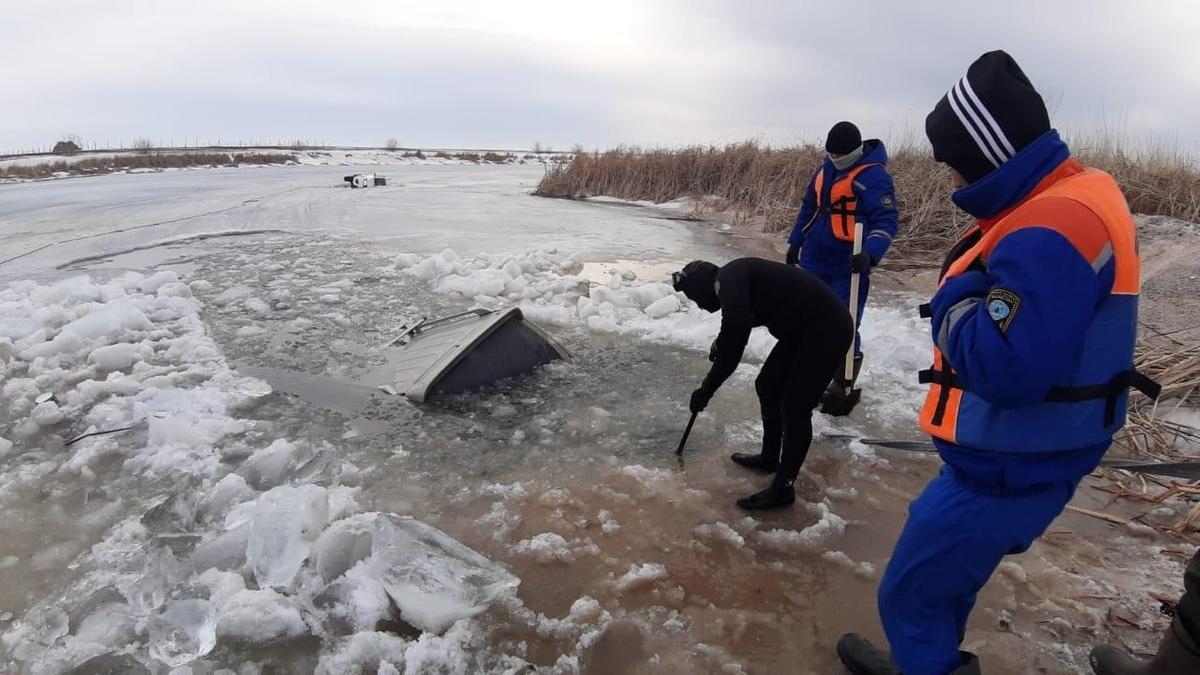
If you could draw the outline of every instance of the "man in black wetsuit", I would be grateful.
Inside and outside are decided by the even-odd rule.
[[[854,333],[847,307],[820,278],[793,266],[757,258],[741,258],[719,267],[709,262],[695,260],[673,275],[673,286],[706,311],[722,311],[721,328],[710,355],[713,365],[700,387],[691,395],[690,411],[701,412],[724,381],[736,370],[753,327],[765,326],[778,341],[761,368],[755,384],[761,406],[763,426],[762,451],[757,454],[735,453],[731,459],[742,466],[776,473],[769,488],[736,502],[745,509],[771,509],[793,504],[795,496],[793,484],[808,451],[812,439],[811,413],[837,370],[843,363]]]

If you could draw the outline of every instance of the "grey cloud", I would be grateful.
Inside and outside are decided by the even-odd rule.
[[[305,139],[376,144],[393,135],[410,144],[525,147],[537,139],[561,147],[577,142],[592,146],[734,141],[754,136],[773,143],[819,138],[836,119],[855,119],[869,135],[920,137],[923,116],[978,53],[1001,46],[1014,54],[1046,97],[1058,126],[1086,133],[1103,126],[1131,136],[1173,137],[1194,150],[1200,135],[1189,122],[1200,105],[1200,58],[1188,47],[1199,10],[1184,2],[1160,4],[1152,12],[1131,3],[998,2],[981,11],[961,2],[858,3],[852,11],[833,3],[649,0],[636,6],[639,25],[613,28],[642,36],[636,43],[621,42],[608,53],[595,51],[607,37],[579,24],[580,47],[568,36],[515,35],[477,25],[407,25],[403,11],[372,17],[389,3],[367,6],[361,16],[305,13],[297,4],[216,2],[185,6],[143,2],[77,3],[8,7],[0,37],[12,52],[40,57],[0,61],[7,105],[0,107],[0,150],[50,144],[63,132],[74,131],[96,142],[143,135],[158,139]]]

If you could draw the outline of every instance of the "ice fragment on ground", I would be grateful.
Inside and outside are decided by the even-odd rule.
[[[640,465],[628,465],[621,468],[621,473],[636,480],[642,488],[649,492],[656,491],[664,484],[672,479],[672,474],[666,470],[658,469],[653,469]]]
[[[740,548],[745,546],[745,540],[740,534],[727,524],[723,522],[717,522],[713,523],[706,523],[695,528],[694,535],[701,539],[712,541],[722,542],[736,548]]]
[[[119,647],[131,641],[135,636],[137,618],[132,608],[124,602],[111,602],[97,607],[84,617],[74,631],[74,638],[110,647]]]
[[[758,541],[769,548],[784,551],[811,548],[829,538],[841,534],[845,531],[846,521],[831,510],[825,502],[814,504],[819,514],[819,520],[799,531],[783,529],[774,529],[757,534]]]
[[[598,514],[598,519],[601,524],[601,529],[604,534],[612,534],[620,530],[620,523],[614,519],[609,511],[605,510],[601,510]]]
[[[1005,561],[1000,563],[997,570],[1015,582],[1021,584],[1027,583],[1028,576],[1024,568],[1018,563],[1014,561]]]
[[[681,307],[679,300],[673,295],[657,300],[645,308],[645,313],[652,318],[659,319],[679,311]]]
[[[2,458],[9,454],[12,451],[13,445],[12,441],[2,437],[0,437],[0,458]]]
[[[66,330],[55,336],[52,340],[35,345],[20,352],[21,358],[26,361],[33,361],[39,358],[45,358],[60,355],[68,355],[84,349],[84,340],[80,335],[73,331]]]
[[[24,661],[34,658],[48,649],[69,632],[69,616],[60,609],[51,607],[43,609],[30,611],[21,627],[3,635],[4,643],[13,654]]]
[[[406,269],[415,265],[421,261],[421,257],[414,254],[398,254],[393,260],[393,265],[398,269]]]
[[[178,492],[161,501],[146,512],[139,521],[150,532],[157,535],[186,533],[192,531],[195,526],[196,507],[195,496],[189,492]]]
[[[191,556],[191,562],[196,571],[200,572],[213,568],[220,570],[237,569],[246,563],[247,544],[250,536],[251,526],[249,522],[244,522],[231,528],[214,538],[203,542],[195,548]]]
[[[122,335],[135,331],[150,331],[154,329],[153,323],[126,298],[122,297],[104,304],[63,327],[61,333],[73,333],[84,339],[97,340],[101,338]]]
[[[518,499],[526,497],[528,493],[524,485],[519,482],[515,482],[510,484],[502,484],[498,483],[485,485],[480,489],[481,494],[501,497],[507,500]]]
[[[379,632],[359,632],[343,640],[332,653],[322,655],[316,667],[316,675],[341,675],[366,673],[378,670],[382,664],[404,664],[407,641],[395,635]]]
[[[875,574],[876,568],[874,564],[866,561],[858,562],[853,560],[845,552],[834,550],[822,554],[822,559],[842,566],[864,579],[873,579]]]
[[[123,370],[130,367],[137,361],[141,360],[144,353],[143,348],[139,344],[123,342],[94,349],[88,356],[88,361],[103,370]]]
[[[570,497],[570,492],[562,488],[551,488],[542,494],[537,500],[539,504],[552,507],[561,506],[569,501]]]
[[[219,637],[249,643],[262,644],[305,635],[309,630],[296,604],[273,590],[242,590],[230,597],[221,609],[217,619],[216,632]]]
[[[573,602],[568,614],[567,620],[575,623],[585,623],[594,621],[600,617],[602,613],[602,609],[600,603],[595,599],[589,596],[582,596]]]
[[[229,288],[208,301],[217,306],[223,306],[233,302],[250,296],[253,290],[247,286],[240,285]]]
[[[498,598],[513,591],[520,581],[499,565],[433,527],[411,518],[386,515],[376,519],[372,550],[373,563],[380,572],[384,588],[399,609],[405,621],[425,631],[440,632],[458,620],[479,614]]]
[[[172,271],[163,271],[144,278],[137,283],[137,289],[144,293],[154,293],[163,286],[170,283],[175,283],[179,281],[177,274]]]
[[[847,487],[829,487],[825,489],[825,493],[829,498],[844,501],[849,501],[857,497],[858,493],[857,489],[848,485]]]
[[[243,303],[246,309],[256,314],[263,315],[271,314],[271,308],[269,304],[260,298],[255,297],[251,297],[246,299]]]
[[[132,655],[126,654],[107,653],[90,658],[67,672],[67,675],[147,675],[151,672]]]
[[[214,605],[206,600],[191,599],[169,602],[162,612],[151,617],[148,623],[151,656],[172,667],[181,666],[210,652],[216,644],[216,613]]]
[[[571,562],[575,557],[570,545],[562,536],[551,532],[546,532],[521,541],[513,547],[513,553],[517,555],[529,555],[539,562],[543,563],[560,562]]]
[[[506,541],[510,533],[522,523],[521,515],[510,513],[504,501],[498,501],[493,503],[489,511],[478,519],[478,523],[490,529],[492,538],[497,541]]]
[[[280,486],[265,493],[255,501],[246,550],[247,561],[260,586],[284,586],[290,583],[308,556],[310,549],[327,522],[329,509],[327,491],[316,485],[303,485],[298,487]]]
[[[313,554],[317,569],[327,583],[335,580],[371,554],[376,514],[364,514],[363,516],[351,517],[335,522],[321,534],[314,545]]]
[[[668,575],[666,567],[659,563],[646,563],[641,565],[631,565],[628,571],[615,582],[614,586],[617,591],[622,593],[652,585],[656,581],[666,579]]]
[[[306,459],[303,452],[296,444],[284,439],[277,439],[267,447],[256,450],[239,468],[239,472],[249,483],[262,487],[278,485],[282,482],[286,475]]]
[[[244,477],[235,473],[230,473],[225,476],[214,485],[203,502],[203,510],[209,518],[215,517],[225,512],[231,505],[240,503],[252,497],[257,493],[249,487]]]
[[[236,572],[213,569],[209,569],[200,574],[197,580],[209,588],[209,600],[213,603],[217,610],[221,611],[228,600],[245,589],[245,582],[241,574]]]

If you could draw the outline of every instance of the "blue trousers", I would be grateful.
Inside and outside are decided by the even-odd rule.
[[[850,283],[850,274],[840,275],[832,275],[820,273],[812,273],[828,285],[847,307],[849,307]],[[860,279],[856,315],[855,356],[862,355],[861,346],[861,339],[856,328],[861,325],[862,318],[870,286],[869,274],[861,274]]]
[[[896,663],[906,675],[945,675],[962,664],[959,649],[977,594],[1006,555],[1024,552],[1062,511],[1073,494],[1077,483],[1054,485],[1030,494],[1006,495],[982,492],[966,485],[946,466],[909,507],[909,516],[881,581],[878,598],[881,620]]]

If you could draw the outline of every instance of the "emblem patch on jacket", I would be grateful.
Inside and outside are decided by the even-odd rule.
[[[994,288],[989,293],[986,299],[986,305],[989,316],[997,325],[1002,332],[1006,332],[1016,315],[1020,306],[1020,297],[1010,290],[1003,288]]]
[[[893,209],[895,206],[894,198],[893,195],[889,194],[883,196],[880,201],[881,205],[884,209]]]

